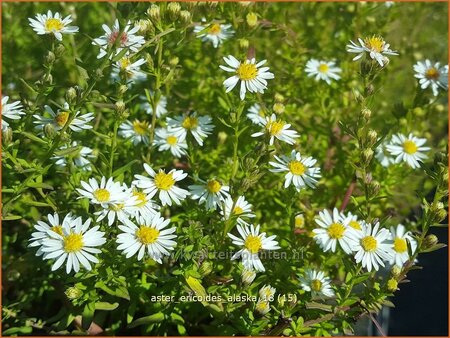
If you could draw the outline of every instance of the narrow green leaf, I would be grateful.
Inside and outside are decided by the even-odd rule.
[[[133,328],[142,325],[157,323],[162,322],[164,319],[164,314],[162,313],[158,313],[144,317],[139,318],[130,324],[129,323],[128,328]]]

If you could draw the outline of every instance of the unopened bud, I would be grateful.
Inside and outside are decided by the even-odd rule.
[[[374,152],[373,151],[371,148],[367,148],[363,150],[362,156],[363,162],[367,165],[369,164],[373,157]]]
[[[201,265],[199,269],[199,273],[203,276],[205,276],[211,273],[213,269],[213,267],[212,263],[208,261],[204,261]]]
[[[300,229],[304,228],[305,224],[305,219],[303,215],[304,214],[297,214],[295,217],[295,228]]]
[[[191,14],[190,12],[186,10],[182,10],[180,13],[180,17],[181,21],[185,24],[190,24],[191,22]]]
[[[277,114],[282,114],[285,110],[285,106],[281,103],[277,102],[279,103],[275,103],[272,108],[273,108],[273,111]]]
[[[254,280],[256,276],[256,272],[253,270],[244,269],[241,274],[242,282],[245,285],[250,285]]]
[[[361,61],[360,67],[361,75],[365,77],[366,76],[371,72],[373,66],[371,61],[365,59]]]
[[[431,217],[433,222],[435,222],[439,223],[444,220],[447,215],[447,212],[443,203],[441,202],[433,202],[430,207],[430,211]]]
[[[158,5],[153,4],[149,9],[148,7],[147,13],[152,21],[155,24],[159,22],[160,18],[160,9]]]
[[[65,49],[64,45],[60,44],[59,44],[55,50],[55,54],[57,58],[61,57],[65,52],[66,49]]]
[[[70,287],[66,289],[65,293],[68,299],[70,300],[74,300],[79,298],[82,296],[83,292],[79,289],[75,287]]]
[[[151,55],[148,53],[146,53],[145,56],[146,63],[149,68],[152,69],[153,69],[154,65],[153,59]]]
[[[124,112],[125,108],[125,103],[121,100],[120,100],[115,103],[115,108],[116,112],[120,114]]]
[[[13,132],[11,128],[10,127],[6,127],[6,129],[2,130],[2,140],[3,146],[7,146],[12,143],[13,137]]]
[[[77,96],[77,92],[75,88],[72,87],[68,89],[65,96],[66,97],[66,101],[70,104],[75,100]]]
[[[432,234],[425,236],[425,238],[423,244],[423,249],[428,249],[433,247],[434,246],[438,243],[438,239],[436,235]]]
[[[246,21],[248,25],[248,26],[253,27],[257,25],[258,23],[258,18],[256,13],[252,12],[249,12],[246,17]]]
[[[265,301],[261,299],[259,299],[255,307],[255,309],[260,315],[264,315],[268,313],[270,310],[270,306],[269,302]]]
[[[372,113],[370,109],[365,108],[361,111],[361,115],[364,120],[368,121],[370,118]]]
[[[139,27],[139,32],[143,34],[145,34],[150,31],[153,27],[153,26],[150,20],[146,19],[142,19],[138,21],[136,25]]]
[[[56,131],[53,125],[54,124],[49,123],[44,126],[44,134],[47,138],[52,139],[56,136]]]
[[[221,130],[218,134],[218,140],[219,144],[224,144],[226,141],[228,136],[226,132],[222,131]]]
[[[53,82],[53,78],[52,74],[44,74],[42,78],[43,83],[52,84]]]
[[[381,186],[379,182],[375,180],[374,180],[370,182],[368,187],[371,195],[374,196],[378,194],[380,190]]]
[[[376,131],[372,129],[370,129],[367,134],[367,140],[368,146],[372,146],[377,142],[378,136]]]
[[[375,89],[373,85],[374,84],[370,84],[366,86],[365,91],[365,95],[368,96],[372,95],[374,93]]]
[[[179,62],[179,58],[176,56],[172,56],[174,57],[171,57],[169,61],[169,65],[173,67],[177,66]]]
[[[177,2],[170,2],[167,6],[167,10],[172,21],[173,20],[177,20],[179,16],[181,8],[180,4]]]
[[[396,265],[394,265],[391,270],[391,274],[396,277],[397,276],[399,276],[402,270],[400,266]]]
[[[398,283],[396,279],[392,278],[387,281],[387,287],[388,291],[393,292],[395,292],[396,291],[398,287]]]
[[[274,99],[275,97],[275,101],[278,102],[282,103],[285,99],[284,96],[278,93],[276,93]]]
[[[55,54],[51,51],[49,51],[45,59],[46,63],[51,64],[55,61]]]
[[[241,49],[246,50],[249,48],[249,42],[248,40],[244,38],[239,40],[239,45]]]

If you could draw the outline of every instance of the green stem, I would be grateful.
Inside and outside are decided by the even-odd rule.
[[[116,118],[114,125],[113,133],[113,137],[111,143],[110,161],[109,164],[109,177],[113,176],[112,175],[114,163],[114,159],[117,143],[117,133],[119,125],[119,124]]]
[[[232,170],[230,180],[230,186],[232,183],[237,173],[239,166],[238,156],[239,138],[240,133],[239,129],[242,112],[244,108],[245,104],[245,101],[241,101],[236,111],[236,119],[234,128],[233,147],[233,155]]]

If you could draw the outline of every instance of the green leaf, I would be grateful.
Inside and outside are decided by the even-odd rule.
[[[142,325],[157,323],[158,323],[163,321],[165,317],[163,313],[157,313],[155,314],[139,318],[130,324],[129,323],[128,328],[133,328]]]
[[[315,302],[307,302],[305,305],[307,309],[317,309],[329,312],[332,312],[332,308],[331,305],[324,304]]]
[[[49,207],[53,208],[54,207],[50,204],[43,202],[34,201],[28,200],[23,200],[24,204],[40,207]]]
[[[196,295],[201,297],[204,298],[205,298],[207,294],[205,289],[202,285],[199,279],[195,278],[191,276],[189,276],[185,278],[185,279],[190,288],[194,291]]]
[[[116,296],[127,300],[130,300],[130,296],[127,288],[123,286],[119,286],[116,290],[115,292]]]
[[[65,156],[78,151],[81,149],[81,146],[73,146],[75,147],[71,147],[56,151],[53,153],[57,156]]]
[[[421,251],[423,253],[432,252],[445,247],[448,245],[441,243],[437,243],[439,244],[436,244],[429,248],[425,249]]]
[[[135,312],[136,312],[136,308],[137,306],[136,301],[137,300],[133,299],[130,304],[127,311],[127,324],[129,324],[133,321]]]
[[[118,61],[124,57],[128,51],[128,49],[127,48],[123,48],[117,55],[113,57],[112,61],[114,62]]]
[[[41,138],[40,138],[33,134],[23,131],[20,132],[20,133],[29,139],[39,143],[47,145],[47,142]]]
[[[21,219],[22,217],[22,216],[10,214],[7,215],[3,217],[2,218],[3,221],[8,221]]]
[[[355,285],[360,283],[368,279],[370,275],[370,273],[367,273],[359,276],[355,276],[353,281]]]
[[[6,330],[2,332],[2,335],[6,336],[15,335],[19,333],[24,334],[28,334],[32,332],[32,327],[28,326],[23,326],[21,327],[13,327]]]
[[[98,310],[111,311],[115,309],[119,306],[119,303],[115,302],[116,303],[102,302],[96,302],[95,305],[95,310]]]
[[[123,166],[117,169],[112,173],[112,177],[116,177],[122,174],[126,171],[134,164],[139,162],[139,160],[134,159]]]
[[[35,188],[45,189],[50,190],[54,190],[53,186],[50,185],[46,183],[40,182],[28,182],[27,185],[28,187]]]
[[[359,298],[357,297],[350,297],[346,299],[339,305],[343,307],[345,306],[349,306],[357,302],[358,300],[359,302]]]
[[[83,310],[82,315],[82,328],[85,330],[87,330],[90,326],[93,320],[93,318],[95,310],[95,302],[91,302],[87,304],[86,304]]]

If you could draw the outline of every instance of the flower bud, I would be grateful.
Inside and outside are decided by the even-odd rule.
[[[44,134],[47,138],[52,139],[56,136],[56,131],[54,127],[51,123],[49,123],[44,126]]]
[[[396,291],[398,287],[398,283],[396,279],[392,278],[387,281],[387,287],[388,291],[392,292]]]
[[[281,103],[278,102],[274,104],[272,108],[275,113],[278,114],[282,114],[285,110],[285,106]]]
[[[139,27],[139,32],[143,34],[145,34],[148,32],[153,30],[153,25],[151,21],[147,19],[142,19],[138,21],[136,25]]]
[[[438,243],[438,239],[436,235],[432,234],[425,236],[425,238],[423,244],[423,249],[428,249],[433,247],[434,246]]]
[[[72,87],[68,89],[65,96],[66,100],[69,104],[73,103],[77,96],[77,92],[75,88]]]
[[[369,183],[369,191],[372,196],[374,196],[378,194],[381,186],[379,182],[375,180],[374,180]]]
[[[397,265],[394,265],[391,270],[391,274],[396,277],[397,276],[399,276],[402,270],[402,268]]]
[[[367,140],[368,146],[372,146],[377,142],[378,136],[376,131],[372,129],[370,129],[367,134]]]
[[[270,306],[269,302],[259,299],[255,307],[255,309],[259,314],[263,315],[267,314],[270,310]]]
[[[433,202],[430,207],[430,215],[432,219],[433,222],[435,222],[439,223],[444,220],[447,215],[447,212],[443,203],[441,202]]]
[[[226,132],[222,131],[221,130],[218,134],[218,140],[219,144],[224,144],[226,141],[228,136]]]
[[[48,84],[50,84],[50,86],[53,82],[53,78],[52,74],[44,74],[42,78],[42,82]]]
[[[120,100],[115,103],[115,108],[116,112],[120,114],[124,112],[125,108],[125,103],[121,100]]]
[[[153,4],[147,9],[147,13],[154,24],[159,23],[160,19],[160,7],[157,5]]]
[[[172,21],[173,20],[177,20],[179,16],[181,8],[180,4],[177,2],[170,2],[167,6],[167,10]]]
[[[249,42],[248,40],[243,38],[244,39],[239,39],[239,45],[241,49],[246,50],[249,48]]]
[[[258,23],[258,18],[256,13],[252,12],[251,12],[247,14],[246,19],[247,24],[251,27],[255,27]]]
[[[69,300],[73,300],[77,299],[81,297],[83,293],[81,290],[76,287],[70,287],[66,289],[65,293],[67,297]]]
[[[5,147],[12,143],[13,137],[13,132],[11,128],[9,127],[8,127],[4,130],[2,130],[2,142]]]
[[[124,85],[120,85],[119,90],[119,95],[121,95],[121,96],[125,94],[126,91],[127,93],[128,87],[129,86]]]
[[[304,214],[297,214],[295,217],[295,228],[300,229],[304,228],[305,224],[305,219],[303,215]]]
[[[50,50],[45,58],[46,63],[48,64],[52,64],[55,60],[55,54],[51,51]]]
[[[55,50],[55,54],[57,58],[61,57],[65,52],[65,48],[64,45],[60,44],[59,44]]]
[[[211,262],[207,261],[204,261],[201,265],[199,269],[199,273],[203,276],[209,275],[212,271],[213,270],[213,266]]]
[[[373,94],[375,92],[375,88],[374,88],[373,84],[368,84],[370,85],[367,85],[364,91],[365,92],[365,96],[369,96]]]
[[[173,67],[177,66],[179,62],[179,58],[176,56],[174,56],[170,58],[169,60],[169,64],[172,68]]]
[[[151,55],[148,53],[146,53],[145,56],[146,63],[149,68],[152,69],[153,69],[154,65],[153,59]]]
[[[276,93],[274,99],[275,97],[275,101],[278,102],[282,103],[285,99],[284,96],[278,93]]]
[[[374,152],[373,151],[371,148],[365,148],[362,154],[362,159],[365,165],[368,166],[373,157]]]
[[[181,12],[180,10],[180,17],[181,21],[185,24],[190,24],[191,22],[191,14],[190,12],[186,10],[182,10]]]
[[[370,119],[372,113],[370,109],[365,108],[361,111],[361,115],[364,120],[367,121]]]
[[[256,276],[256,272],[253,270],[244,269],[241,274],[242,282],[245,285],[250,285],[254,280]]]

